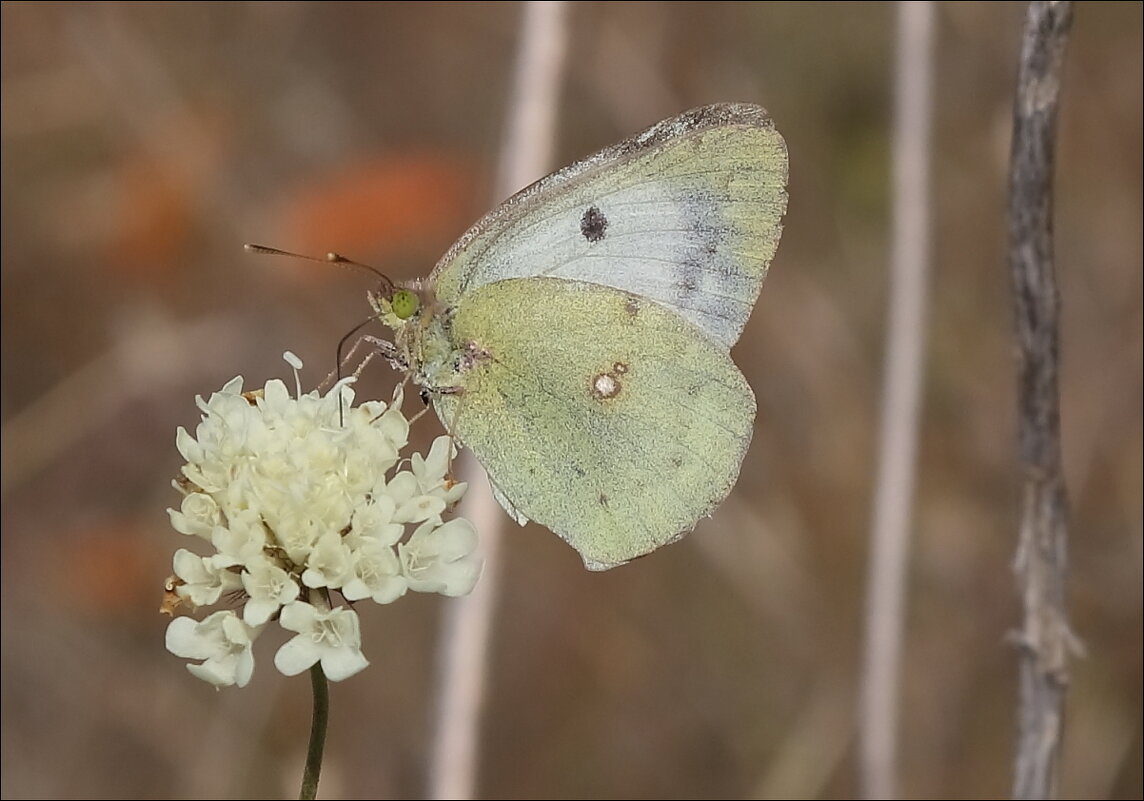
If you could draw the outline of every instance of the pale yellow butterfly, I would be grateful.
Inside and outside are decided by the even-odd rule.
[[[753,393],[728,354],[750,315],[779,240],[786,205],[787,159],[786,145],[763,108],[747,104],[717,104],[684,112],[541,180],[496,207],[460,238],[423,282],[372,296],[376,312],[396,333],[390,357],[423,386],[444,426],[486,467],[496,498],[515,520],[540,522],[575,547],[590,570],[608,569],[681,538],[726,497],[736,480],[751,437],[756,407]]]

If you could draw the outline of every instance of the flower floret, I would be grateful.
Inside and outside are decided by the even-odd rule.
[[[462,518],[456,518],[442,525],[427,522],[418,527],[408,542],[398,545],[403,572],[412,590],[420,592],[435,592],[450,596],[464,595],[470,592],[478,579],[482,568],[482,561],[476,553],[477,536],[472,524]]]
[[[186,666],[191,673],[216,686],[245,686],[251,678],[254,665],[252,645],[259,632],[258,628],[246,624],[237,617],[233,611],[227,610],[213,613],[200,622],[187,617],[177,617],[168,625],[166,633],[166,648],[174,654],[184,658],[205,660],[200,663]]]
[[[284,606],[280,620],[283,627],[298,634],[278,649],[274,660],[276,667],[285,675],[297,675],[320,661],[324,673],[330,680],[339,681],[353,675],[366,667],[369,663],[361,652],[360,626],[358,616],[354,611],[344,607],[325,611],[300,601]]]

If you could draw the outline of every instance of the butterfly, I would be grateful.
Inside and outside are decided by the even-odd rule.
[[[446,429],[482,463],[499,504],[521,525],[531,519],[547,527],[578,551],[588,570],[606,570],[680,539],[725,498],[735,483],[752,435],[756,406],[753,392],[729,355],[751,313],[778,243],[786,207],[788,163],[785,142],[763,108],[729,102],[688,110],[535,182],[486,214],[447,251],[426,279],[371,294],[377,316],[394,331],[390,359],[419,383]]]

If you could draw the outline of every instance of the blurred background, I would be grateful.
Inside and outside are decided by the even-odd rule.
[[[5,798],[294,797],[309,725],[309,682],[276,674],[266,642],[250,687],[215,692],[163,649],[162,585],[183,538],[169,527],[165,507],[177,505],[175,427],[198,422],[193,399],[241,373],[251,386],[288,373],[282,350],[300,354],[310,386],[332,370],[337,339],[367,316],[368,277],[322,265],[244,254],[247,240],[317,254],[334,249],[405,279],[426,274],[451,241],[489,207],[521,11],[516,3],[4,3],[0,8],[2,87],[2,793]],[[791,150],[790,206],[780,252],[735,356],[759,397],[758,425],[736,492],[684,542],[605,575],[585,572],[573,550],[539,527],[508,530],[482,742],[479,793],[489,797],[853,797],[855,704],[885,315],[894,13],[892,3],[573,3],[556,167],[691,106],[722,100],[758,101],[769,109]],[[1011,107],[1023,4],[954,3],[938,5],[934,185],[934,260],[925,398],[902,685],[901,793],[908,797],[998,797],[1011,787],[1017,655],[1005,637],[1021,620],[1010,568],[1021,505],[1015,451],[1015,379],[1003,218]],[[1060,117],[1056,242],[1064,308],[1062,398],[1065,467],[1072,506],[1070,605],[1087,656],[1074,662],[1062,772],[1063,797],[1142,797],[1142,5],[1086,2],[1076,8]],[[368,670],[334,688],[323,797],[415,797],[425,794],[440,598],[411,597],[362,612]],[[365,394],[386,398],[394,376],[380,364],[365,377]],[[422,446],[439,431],[427,416],[414,435]]]

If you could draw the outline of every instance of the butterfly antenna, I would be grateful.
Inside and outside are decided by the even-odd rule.
[[[323,257],[310,256],[259,244],[248,243],[243,246],[247,252],[262,255],[285,256],[310,261],[335,264],[345,267],[368,271],[381,280],[384,286],[384,293],[386,297],[391,297],[396,289],[394,282],[386,275],[379,270],[369,265],[352,260],[334,252],[329,252]]]
[[[249,253],[263,255],[280,256],[343,266],[367,271],[380,279],[383,285],[382,294],[391,299],[396,289],[394,282],[386,275],[372,266],[352,260],[334,252],[329,252],[323,257],[315,257],[265,245],[246,243],[243,248]],[[363,338],[359,337],[349,352],[343,357],[347,343],[364,327],[377,317],[371,316],[356,325],[339,340],[336,350],[335,370],[323,381],[321,386],[328,386],[332,380],[341,380],[343,367],[351,357]],[[374,355],[370,354],[355,371],[356,375]],[[339,411],[340,423],[344,423],[344,411],[341,407],[339,396]]]

